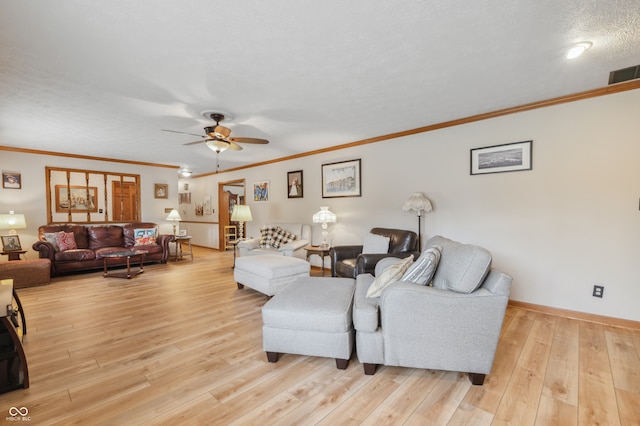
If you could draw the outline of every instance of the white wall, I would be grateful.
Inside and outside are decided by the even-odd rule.
[[[248,235],[257,236],[261,224],[269,222],[311,222],[311,216],[325,204],[338,216],[338,222],[329,228],[334,244],[360,243],[367,230],[375,226],[417,230],[417,217],[400,209],[412,191],[423,191],[432,201],[435,209],[423,219],[423,239],[438,234],[460,241],[480,245],[493,252],[493,266],[514,276],[511,299],[542,305],[640,321],[639,255],[640,251],[640,142],[640,89],[521,113],[401,138],[238,171],[188,180],[203,193],[210,193],[217,205],[217,182],[246,178],[248,200],[255,221],[248,223]],[[533,170],[498,174],[469,176],[469,149],[533,139]],[[362,197],[322,199],[321,194],[321,164],[362,158]],[[287,199],[287,172],[303,169],[304,199]],[[255,204],[251,198],[252,182],[269,178],[272,190],[270,203]],[[201,239],[200,244],[217,247],[217,231]],[[605,285],[604,299],[591,297],[593,284]],[[320,239],[320,227],[314,224],[314,240]],[[224,167],[224,156],[243,154],[226,152],[220,158]]]
[[[171,223],[165,220],[167,215],[164,211],[165,208],[177,208],[177,185],[178,177],[176,169],[80,159],[6,151],[0,151],[0,169],[7,171],[13,171],[21,173],[22,189],[8,189],[0,188],[0,213],[6,213],[11,210],[24,214],[28,228],[20,230],[18,232],[23,249],[28,249],[27,258],[35,259],[39,255],[30,248],[37,239],[38,227],[47,223],[47,218],[45,166],[101,171],[139,174],[141,187],[141,217],[143,221],[158,223],[161,233],[172,233]],[[169,194],[167,199],[154,199],[154,187],[155,183],[169,184]]]

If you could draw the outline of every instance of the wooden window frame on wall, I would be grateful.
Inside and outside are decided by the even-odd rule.
[[[134,174],[54,167],[45,166],[47,217],[47,224],[64,223],[112,223],[135,222],[140,221],[141,206],[140,175]],[[95,208],[86,208],[81,211],[75,210],[70,202],[68,205],[67,216],[65,221],[58,220],[54,221],[54,214],[57,210],[56,191],[65,186],[67,187],[66,193],[70,194],[72,188],[83,187],[87,189],[87,200],[89,194],[93,194],[93,190],[97,187],[97,194],[95,201]],[[114,192],[112,184],[116,180],[122,186],[124,182],[135,183],[135,202],[136,208],[135,217],[124,220],[112,217],[113,206],[109,207],[109,201]],[[64,173],[63,182],[58,178],[52,180],[52,173]],[[100,186],[96,186],[96,175],[100,181]],[[94,181],[90,183],[90,177],[94,177]],[[81,214],[82,220],[78,220]],[[97,213],[98,219],[94,218]]]

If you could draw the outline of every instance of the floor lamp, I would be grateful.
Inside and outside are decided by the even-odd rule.
[[[407,200],[403,206],[403,211],[416,211],[418,219],[418,250],[422,252],[421,235],[421,214],[424,212],[428,212],[432,211],[432,205],[430,201],[423,193],[419,192],[414,192]]]
[[[231,221],[239,222],[238,236],[239,234],[239,240],[243,240],[243,232],[244,222],[252,221],[252,217],[250,209],[248,205],[244,205],[236,204],[233,209],[231,217]]]

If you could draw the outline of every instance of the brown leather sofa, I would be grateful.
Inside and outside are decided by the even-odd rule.
[[[378,261],[384,258],[389,257],[405,258],[413,254],[416,260],[420,255],[417,234],[413,231],[383,228],[371,228],[370,233],[379,235],[390,238],[388,253],[363,254],[363,245],[355,245],[335,246],[330,249],[330,253],[333,277],[341,277],[356,278],[357,274],[368,273],[373,274]]]
[[[103,254],[135,248],[148,251],[144,258],[144,263],[156,262],[165,263],[169,256],[169,243],[174,240],[174,235],[158,235],[158,228],[155,223],[139,222],[120,225],[104,225],[88,226],[73,224],[47,225],[39,227],[39,240],[32,245],[33,249],[39,252],[39,257],[51,260],[51,275],[58,275],[71,272],[103,268]],[[45,234],[53,234],[61,231],[74,233],[77,248],[63,251],[57,249],[51,242],[47,241]],[[154,244],[136,246],[134,232],[138,229],[156,229],[156,240]],[[126,265],[126,258],[120,259],[109,259],[109,265],[118,265],[118,261]]]

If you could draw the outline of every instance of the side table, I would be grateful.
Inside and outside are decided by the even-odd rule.
[[[11,261],[20,260],[20,255],[25,254],[27,250],[13,250],[11,251],[4,251],[0,252],[0,254],[8,256],[8,260]]]
[[[183,253],[190,256],[193,262],[193,255],[191,243],[192,236],[182,236],[176,235],[174,241],[176,245],[175,250],[175,261],[183,258]],[[189,251],[188,252],[183,252],[182,244],[187,242]]]
[[[306,258],[308,262],[311,255],[317,255],[321,257],[322,263],[322,277],[324,277],[324,260],[325,256],[330,256],[330,247],[314,246],[309,245],[303,248],[307,251]]]

